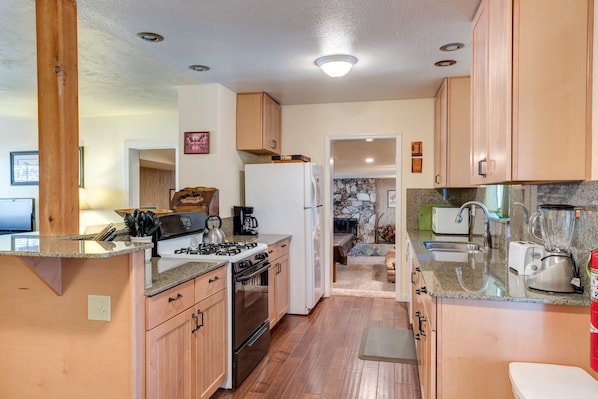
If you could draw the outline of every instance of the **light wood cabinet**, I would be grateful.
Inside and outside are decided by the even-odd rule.
[[[273,328],[277,322],[281,320],[288,311],[290,302],[289,289],[289,266],[289,239],[272,245],[268,249],[269,259],[272,266],[269,270],[268,281],[268,299],[270,328]]]
[[[256,154],[269,154],[280,155],[281,151],[281,108],[279,104],[266,93],[239,93],[237,96],[237,104],[236,149]]]
[[[422,399],[436,398],[436,326],[435,303],[427,292],[420,268],[414,258],[411,258],[409,262],[411,268],[411,290],[412,322],[418,365],[420,388]]]
[[[573,2],[566,0],[482,0],[472,25],[472,119],[470,180],[474,185],[507,182],[583,180],[589,177],[591,159],[591,95],[593,0],[581,0]]]
[[[470,149],[469,144],[471,131],[470,126],[470,77],[450,77],[443,80],[435,97],[434,171],[434,187],[438,188],[451,187],[470,187],[469,172],[470,168],[469,155]]]
[[[225,380],[227,367],[226,350],[227,325],[226,286],[226,267],[222,267],[152,297],[146,298],[146,393],[148,398],[188,398],[198,399],[209,398]]]
[[[417,258],[412,256],[410,260],[412,289],[411,298],[413,312],[411,317],[418,360],[418,369],[422,399],[475,399],[479,398],[498,399],[513,397],[508,372],[509,362],[516,361],[582,365],[589,370],[587,321],[589,316],[589,307],[470,299],[441,297],[433,297],[427,292],[425,278],[435,279],[434,273],[421,270]]]

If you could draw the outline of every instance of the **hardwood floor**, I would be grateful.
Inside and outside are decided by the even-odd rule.
[[[354,398],[365,399],[421,399],[416,365],[412,365],[359,360],[358,355],[363,330],[367,327],[409,328],[407,307],[405,303],[396,303],[394,299],[366,297],[332,296],[321,301],[309,316],[286,315],[272,331],[270,351],[238,389],[230,391],[220,389],[212,398],[294,398],[327,399],[331,398],[348,399]]]

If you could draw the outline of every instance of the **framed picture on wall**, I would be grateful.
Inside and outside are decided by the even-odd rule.
[[[39,160],[38,151],[20,151],[18,152],[10,152],[10,169],[11,185],[39,185]]]
[[[390,208],[396,208],[396,190],[388,190],[387,195],[387,207]]]
[[[17,152],[10,152],[10,169],[11,185],[39,185],[39,155],[38,151],[19,151]],[[84,188],[84,147],[80,146],[78,152],[79,164],[78,175],[79,187]]]
[[[209,154],[209,132],[184,132],[184,154]]]

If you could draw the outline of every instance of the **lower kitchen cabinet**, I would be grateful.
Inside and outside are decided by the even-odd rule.
[[[268,299],[270,328],[274,327],[275,324],[282,319],[289,309],[290,296],[289,295],[289,248],[290,240],[285,240],[276,244],[270,245],[268,250],[271,266],[268,277]]]
[[[412,312],[411,319],[415,341],[421,394],[422,399],[436,398],[436,313],[435,303],[428,294],[420,269],[413,254],[408,249],[408,261],[411,268],[411,300]],[[411,248],[410,241],[407,239],[407,249]]]
[[[412,250],[411,243],[407,240],[408,254],[407,261],[411,269],[411,290],[412,322],[416,348],[421,394],[422,399],[500,399],[512,397],[512,389],[509,378],[508,368],[509,362],[518,361],[563,364],[579,364],[579,359],[590,359],[586,354],[580,352],[580,342],[590,342],[586,323],[590,316],[588,307],[475,299],[435,296],[430,295],[426,286],[426,277],[434,281],[434,272],[422,270]]]
[[[226,268],[222,267],[157,295],[146,299],[146,397],[164,399],[172,398],[193,399],[209,398],[225,380],[227,367],[226,352],[226,339],[227,335],[226,324]]]

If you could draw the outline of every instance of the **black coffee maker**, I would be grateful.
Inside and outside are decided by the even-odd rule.
[[[234,212],[233,233],[236,235],[258,235],[258,224],[257,220],[253,215],[253,207],[248,207],[234,206]]]

